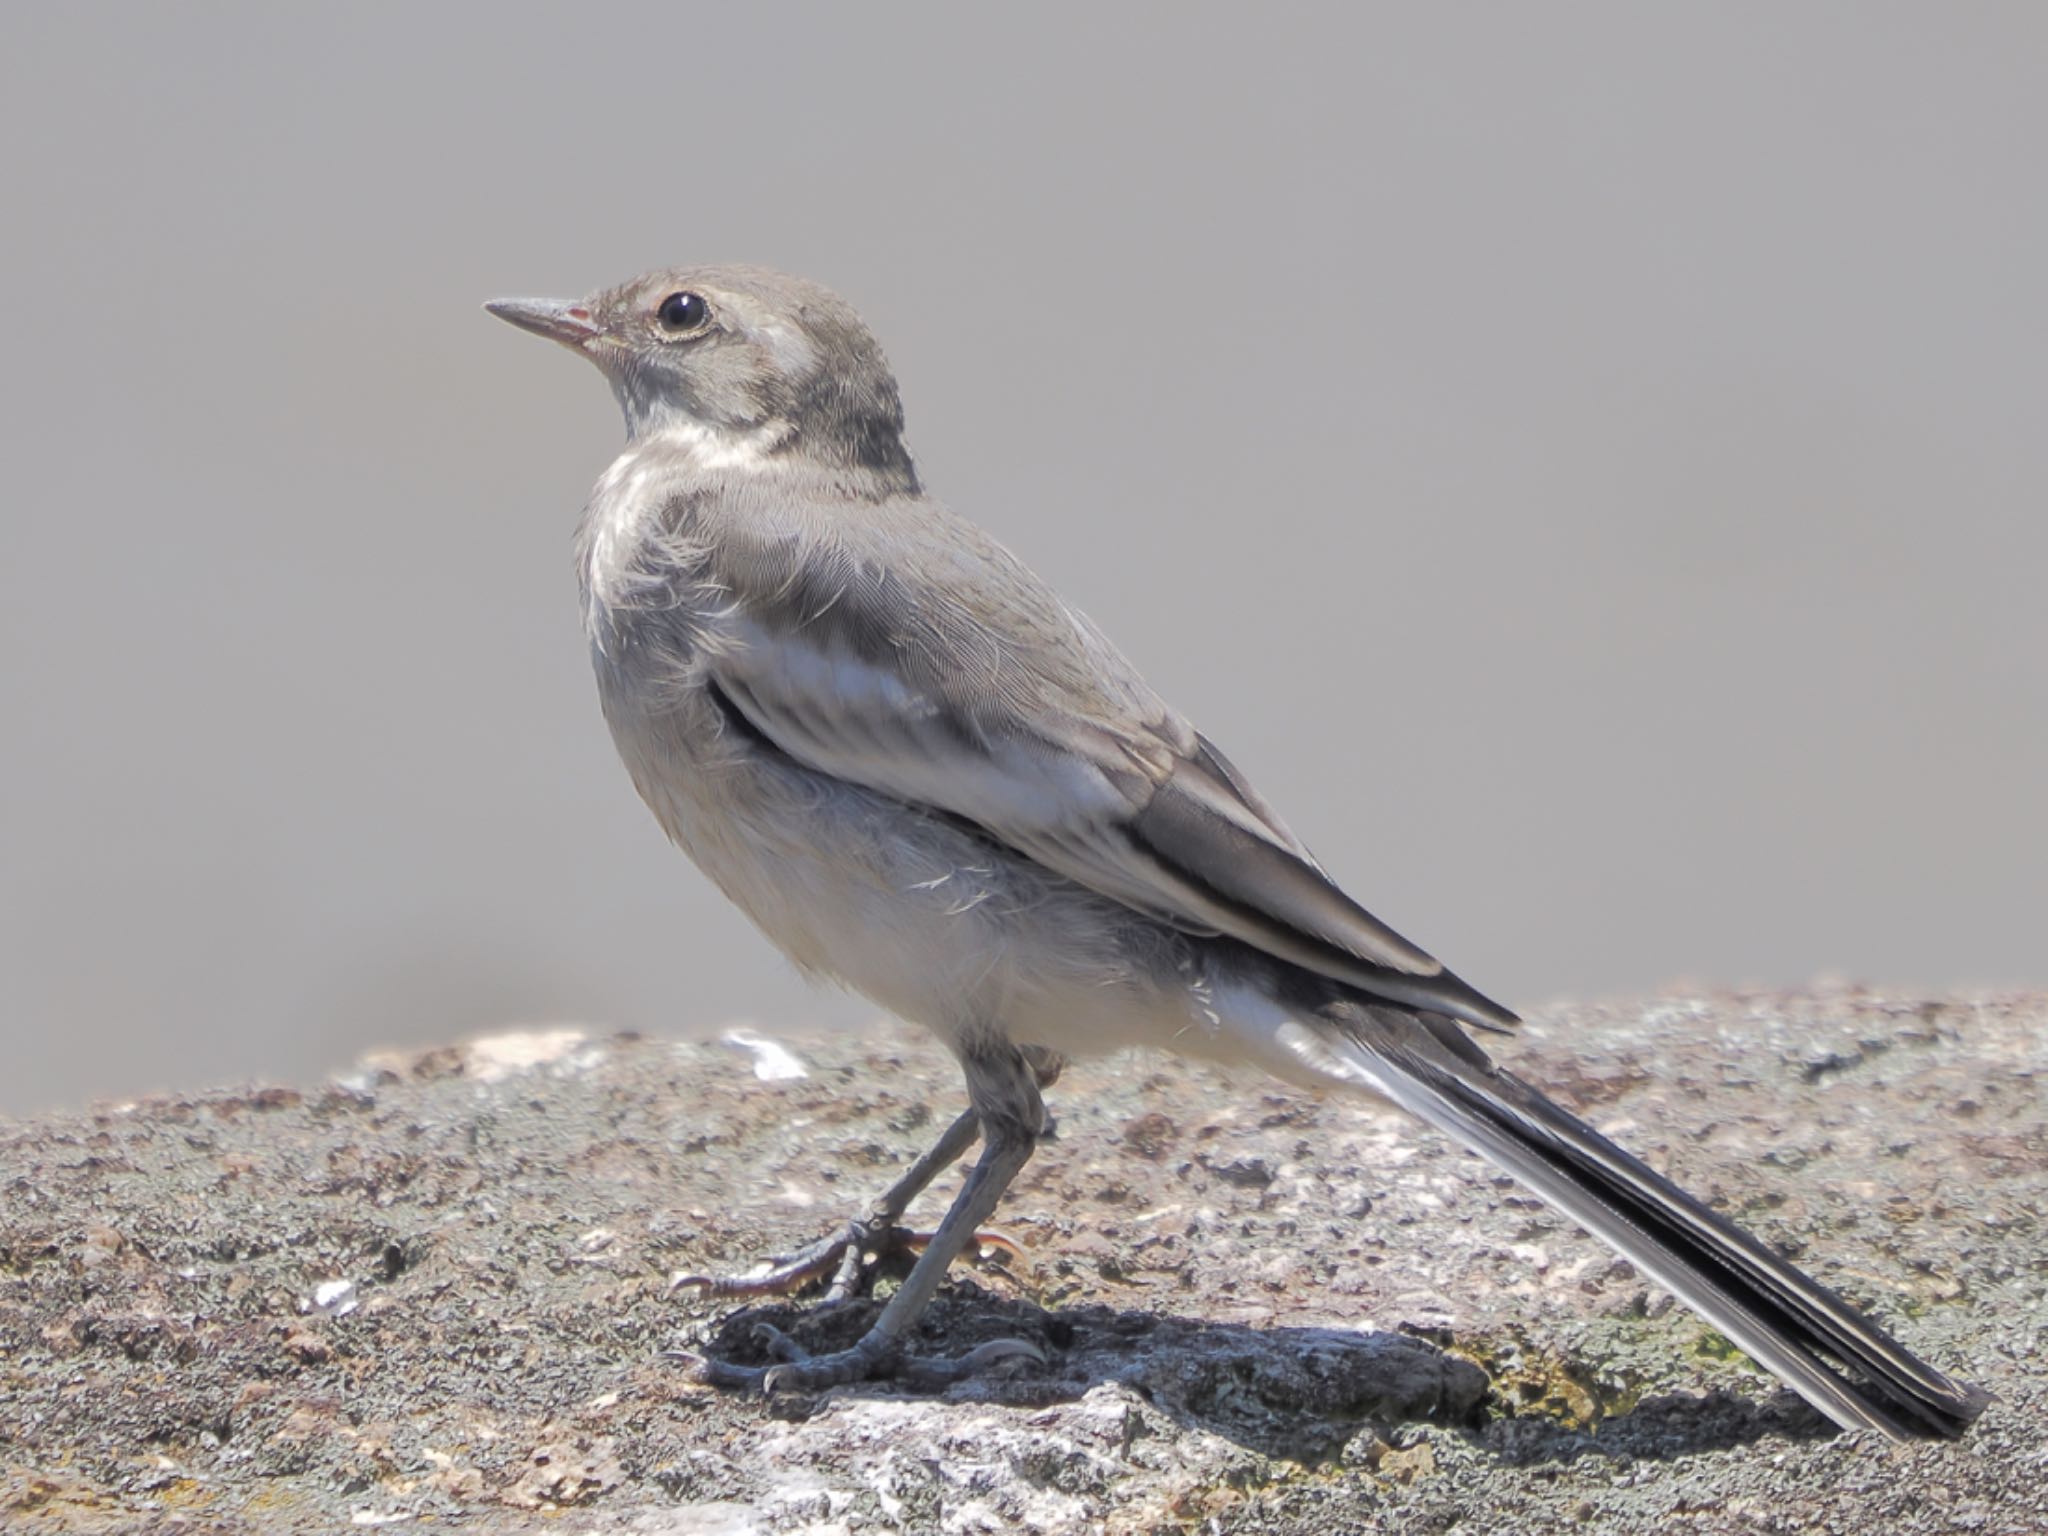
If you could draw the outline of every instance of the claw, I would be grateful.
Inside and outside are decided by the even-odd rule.
[[[863,1223],[849,1222],[845,1228],[787,1256],[778,1258],[746,1275],[720,1276],[685,1271],[672,1276],[667,1291],[672,1295],[684,1289],[695,1289],[708,1296],[742,1298],[789,1295],[802,1290],[835,1269],[845,1270],[844,1259],[849,1253],[856,1259],[871,1237]]]
[[[825,1264],[820,1263],[799,1268],[785,1265],[743,1276],[723,1276],[683,1272],[670,1277],[667,1294],[673,1295],[683,1290],[697,1290],[710,1297],[754,1298],[789,1294],[803,1288],[824,1272]]]
[[[670,1350],[662,1352],[663,1357],[675,1362],[682,1367],[686,1379],[705,1386],[729,1389],[746,1389],[756,1384],[765,1373],[757,1368],[737,1366],[697,1352],[685,1350]]]
[[[894,1373],[899,1380],[917,1386],[943,1386],[962,1380],[1006,1359],[1027,1359],[1042,1368],[1048,1364],[1046,1355],[1034,1345],[1021,1339],[999,1339],[986,1342],[958,1356],[948,1357],[904,1356]]]
[[[710,1297],[749,1299],[793,1295],[831,1277],[823,1302],[829,1306],[856,1296],[880,1259],[895,1250],[920,1255],[937,1234],[894,1226],[872,1228],[857,1220],[839,1231],[787,1256],[781,1256],[745,1275],[727,1276],[681,1271],[671,1276],[667,1289],[670,1296],[689,1289]],[[1020,1246],[1004,1233],[992,1229],[977,1231],[973,1240],[980,1253],[1001,1252],[1020,1265],[1028,1263]]]
[[[817,1391],[875,1377],[893,1377],[911,1385],[933,1387],[951,1384],[1008,1359],[1026,1359],[1043,1367],[1047,1358],[1037,1347],[1021,1340],[992,1340],[953,1358],[904,1355],[898,1342],[872,1329],[852,1348],[825,1355],[810,1356],[790,1335],[763,1321],[753,1325],[753,1342],[777,1364],[744,1367],[689,1350],[666,1351],[666,1357],[682,1365],[692,1380],[705,1385],[765,1392]],[[830,1307],[858,1295],[886,1255],[908,1253],[923,1256],[938,1234],[856,1219],[833,1234],[749,1274],[730,1278],[683,1271],[670,1278],[670,1295],[690,1288],[711,1296],[753,1298],[794,1293],[831,1277],[822,1305]],[[976,1230],[971,1241],[982,1253],[999,1252],[1025,1263],[1022,1248],[1002,1231]]]
[[[856,1347],[824,1356],[806,1356],[769,1368],[761,1377],[760,1388],[764,1395],[771,1396],[783,1391],[818,1391],[867,1379],[883,1372],[880,1368],[889,1362],[893,1351]]]

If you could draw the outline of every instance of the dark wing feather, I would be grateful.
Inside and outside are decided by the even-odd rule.
[[[1180,760],[1128,824],[1131,841],[1188,891],[1185,903],[1219,928],[1281,957],[1390,1000],[1444,1010],[1481,1027],[1507,1030],[1519,1020],[1452,974],[1434,958],[1355,903],[1287,833],[1260,815],[1262,807],[1211,767],[1222,759],[1204,740],[1202,757]]]
[[[812,769],[970,820],[1010,847],[1092,889],[1195,932],[1222,934],[1386,1000],[1447,1013],[1483,1028],[1505,1028],[1517,1021],[1350,899],[1215,747],[1156,696],[1111,644],[988,536],[927,504],[889,504],[794,531],[787,522],[713,575],[734,600],[723,635],[706,660],[717,686],[757,731]]]

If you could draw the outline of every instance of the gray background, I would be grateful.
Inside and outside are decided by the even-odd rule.
[[[1690,978],[1781,983],[1826,970],[1926,986],[2046,980],[2048,437],[2048,11],[2036,5],[1381,6],[1326,13],[689,7],[601,10],[9,6],[0,25],[0,303],[0,643],[0,1014],[6,1107],[336,1066],[367,1045],[550,1019],[664,1030],[869,1016],[866,1004],[812,995],[661,839],[611,756],[579,644],[567,542],[579,501],[621,438],[596,374],[476,309],[504,292],[575,295],[657,263],[740,257],[810,273],[854,297],[892,351],[925,478],[1070,593],[1242,764],[1364,901],[1496,995],[1525,1006]]]

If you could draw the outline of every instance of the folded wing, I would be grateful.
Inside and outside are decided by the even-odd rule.
[[[709,659],[713,685],[760,735],[809,768],[972,822],[991,837],[1082,885],[1193,932],[1226,935],[1382,999],[1443,1012],[1485,1028],[1508,1028],[1517,1020],[1348,898],[1221,754],[1158,698],[1106,639],[1003,550],[966,524],[948,520],[949,539],[933,549],[928,522],[913,556],[891,540],[888,562],[867,559],[842,525],[827,548],[789,546],[785,562],[756,561],[726,620],[730,631]]]

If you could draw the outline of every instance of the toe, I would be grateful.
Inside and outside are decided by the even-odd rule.
[[[784,1362],[800,1362],[809,1358],[809,1354],[793,1337],[771,1324],[763,1322],[755,1325],[754,1336],[757,1343],[776,1360]]]
[[[740,1366],[692,1351],[672,1350],[663,1352],[663,1357],[681,1366],[687,1379],[715,1388],[745,1390],[759,1385],[766,1374],[761,1368]]]
[[[894,1374],[906,1383],[923,1386],[944,1386],[973,1376],[1005,1360],[1022,1359],[1041,1367],[1049,1364],[1046,1355],[1036,1346],[1022,1339],[999,1339],[986,1342],[958,1356],[944,1357],[904,1356]]]

